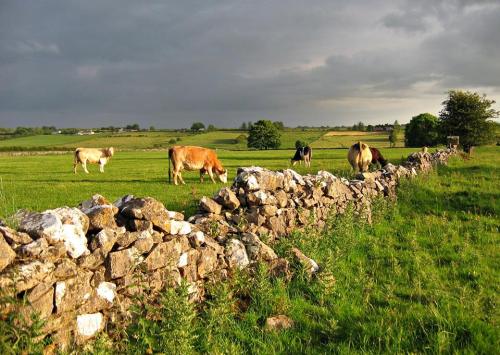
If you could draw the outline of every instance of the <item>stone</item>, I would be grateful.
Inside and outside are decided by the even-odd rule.
[[[128,228],[132,231],[146,231],[152,232],[153,230],[153,225],[151,221],[135,219],[133,219],[128,221]]]
[[[149,252],[152,248],[154,244],[154,240],[152,236],[149,232],[150,231],[146,230],[142,232],[141,233],[137,239],[132,245],[140,254],[145,254]]]
[[[31,243],[33,240],[27,233],[19,232],[16,231],[6,226],[0,226],[0,235],[4,235],[3,236],[7,242],[11,244],[22,245]]]
[[[131,248],[109,253],[107,258],[105,262],[107,277],[114,279],[122,277],[129,273],[131,269],[137,265],[140,261],[140,254],[135,248],[131,247]]]
[[[258,208],[254,207],[250,207],[244,217],[246,222],[252,224],[259,226],[263,225],[266,221],[266,218],[262,215],[259,212]]]
[[[48,261],[41,262],[41,261],[36,260],[25,264],[21,264],[15,265],[15,267],[9,270],[9,274],[8,275],[9,279],[13,280],[14,282],[16,292],[21,292],[32,288],[42,282],[49,282],[52,275],[51,275],[55,268],[55,266],[52,262]]]
[[[53,214],[49,213],[33,213],[26,216],[20,223],[19,230],[28,234],[34,239],[45,238],[51,243],[62,240],[61,235],[62,223],[59,217]]]
[[[121,213],[129,218],[142,219],[150,221],[153,223],[154,227],[158,228],[161,232],[170,233],[170,218],[168,212],[162,203],[151,197],[144,198],[133,198],[121,204]]]
[[[98,312],[99,313],[86,314],[78,315],[76,321],[76,327],[77,343],[81,344],[85,341],[93,337],[100,331],[104,328],[105,322],[104,317],[102,313]]]
[[[62,280],[76,276],[78,272],[78,268],[77,266],[72,260],[65,258],[60,261],[56,266],[54,271],[54,275],[58,280]]]
[[[176,240],[172,240],[170,241],[164,242],[156,245],[151,252],[146,258],[144,262],[148,271],[152,271],[161,268],[169,266],[171,268],[176,266],[179,260],[180,255],[183,251],[182,245]]]
[[[223,206],[227,209],[232,211],[236,209],[240,206],[240,202],[238,198],[234,192],[229,188],[225,187],[220,190],[219,191],[214,199],[215,201]]]
[[[217,257],[217,253],[213,249],[209,248],[204,248],[200,250],[200,256],[198,260],[197,270],[198,276],[202,279],[206,277],[216,269],[218,262]]]
[[[170,234],[175,235],[186,235],[192,232],[192,226],[189,222],[173,220],[170,222],[171,228]]]
[[[283,277],[285,280],[290,281],[292,277],[292,273],[290,269],[290,264],[287,259],[281,258],[276,258],[278,259],[274,259],[269,262],[269,274],[274,277]]]
[[[288,198],[286,192],[283,190],[279,190],[274,193],[274,194],[277,204],[280,208],[284,208],[287,206],[288,202]]]
[[[265,329],[268,331],[277,331],[291,328],[295,325],[292,319],[284,315],[277,315],[279,316],[270,317],[266,319]]]
[[[244,244],[238,240],[233,238],[229,240],[226,246],[225,253],[228,264],[230,268],[235,269],[235,268],[242,269],[246,268],[249,264],[249,260]]]
[[[89,229],[92,231],[96,231],[101,230],[105,228],[110,228],[112,229],[117,227],[115,219],[115,215],[118,209],[112,205],[96,205],[85,211],[89,219],[90,225]]]
[[[130,201],[134,199],[134,196],[132,195],[126,195],[122,197],[113,202],[113,205],[119,209],[120,210]]]
[[[106,258],[106,254],[99,248],[97,248],[90,254],[83,256],[78,259],[78,267],[90,270],[94,270],[96,269],[104,263]]]
[[[278,208],[274,205],[266,205],[260,208],[260,210],[262,215],[266,217],[271,217],[276,215]]]
[[[147,231],[135,232],[130,232],[128,231],[118,236],[116,240],[116,244],[120,246],[122,248],[126,248],[136,241],[142,234],[145,239],[147,236],[151,236],[151,234],[146,230]]]
[[[184,215],[182,213],[174,211],[167,211],[169,218],[173,220],[182,221],[184,220]]]
[[[270,193],[262,190],[257,190],[259,191],[252,192],[247,195],[247,202],[249,206],[255,206],[272,205],[276,205],[277,201],[275,197]]]
[[[13,262],[16,257],[16,254],[5,240],[3,236],[1,234],[0,237],[0,272]]]
[[[283,216],[273,216],[268,219],[264,225],[266,227],[271,230],[274,234],[278,236],[282,236],[286,234],[286,225],[285,225]]]
[[[205,196],[200,200],[200,206],[201,210],[202,210],[209,213],[213,213],[218,215],[221,213],[222,207],[221,205],[216,202],[212,199]]]
[[[92,294],[92,288],[90,285],[90,281],[93,275],[93,273],[89,271],[84,271],[80,270],[76,277],[62,281],[58,281],[55,286],[55,298],[54,296],[56,311],[58,314],[74,310],[78,308],[88,300],[89,300]]]
[[[244,233],[242,236],[242,240],[245,245],[247,253],[250,259],[255,261],[258,260],[269,262],[277,258],[277,256],[273,249],[261,241],[257,235],[253,233]]]
[[[50,213],[55,215],[59,217],[59,218],[63,224],[69,224],[74,225],[80,228],[82,232],[82,234],[86,234],[89,228],[89,220],[85,213],[77,208],[63,207],[45,211],[46,213]]]
[[[90,252],[87,247],[87,240],[84,232],[79,226],[71,224],[63,224],[61,230],[61,236],[63,240],[68,254],[73,258],[77,258],[83,255],[89,254]]]
[[[28,244],[22,246],[19,250],[20,254],[25,257],[35,257],[40,255],[45,251],[46,251],[48,247],[48,243],[46,239],[44,238],[40,238]]]
[[[110,252],[115,244],[118,238],[123,235],[126,231],[124,227],[120,227],[115,229],[110,228],[106,228],[102,229],[99,233],[92,238],[90,245],[90,249],[93,251],[99,247],[105,255]]]
[[[300,263],[304,268],[309,275],[312,275],[319,271],[319,267],[317,263],[312,259],[308,257],[304,254],[297,248],[292,248],[292,252]]]

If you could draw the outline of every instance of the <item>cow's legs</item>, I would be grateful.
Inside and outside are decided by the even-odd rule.
[[[87,161],[85,159],[82,163],[82,166],[86,174],[87,173],[88,175],[89,171],[87,169],[87,163],[86,165]]]
[[[77,166],[78,164],[76,161],[73,165],[74,174],[76,174],[77,170]]]
[[[207,171],[213,183],[217,183],[216,182],[214,178],[212,168],[208,168]]]
[[[205,171],[204,169],[200,169],[200,182],[203,183],[204,181],[204,177]]]
[[[100,160],[99,163],[99,170],[102,174],[104,171],[104,166],[105,162],[102,160]]]

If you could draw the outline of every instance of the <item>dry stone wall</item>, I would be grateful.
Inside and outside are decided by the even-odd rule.
[[[455,151],[443,150],[435,153],[413,153],[404,165],[388,165],[377,172],[361,174],[357,180],[345,180],[322,170],[315,175],[302,176],[291,170],[274,172],[257,167],[240,168],[232,187],[222,189],[212,198],[204,197],[200,202],[200,212],[186,221],[181,213],[167,210],[162,203],[150,197],[142,198],[127,195],[111,203],[102,196],[96,195],[74,208],[63,207],[38,213],[27,212],[16,214],[20,225],[16,230],[0,225],[0,287],[3,296],[25,300],[22,304],[5,301],[0,306],[0,318],[15,310],[29,323],[31,313],[36,312],[45,322],[43,333],[61,348],[76,344],[82,344],[104,329],[131,321],[130,306],[139,298],[152,301],[164,287],[176,287],[183,282],[187,282],[190,298],[195,302],[203,299],[205,282],[214,282],[229,277],[234,270],[248,268],[260,261],[268,263],[270,275],[292,278],[289,260],[278,257],[272,248],[258,237],[265,235],[279,238],[310,223],[321,227],[330,213],[343,213],[351,202],[358,212],[370,219],[370,203],[375,196],[393,196],[399,180],[431,169],[434,164],[445,163]],[[311,275],[319,270],[318,264],[294,247],[292,254]]]

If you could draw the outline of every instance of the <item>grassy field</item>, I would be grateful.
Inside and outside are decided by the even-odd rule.
[[[399,190],[397,202],[376,201],[372,226],[358,220],[352,213],[331,217],[326,231],[318,231],[314,226],[273,243],[272,247],[281,256],[291,257],[291,247],[297,247],[320,264],[321,272],[310,281],[298,264],[291,264],[295,275],[291,282],[268,276],[264,264],[251,277],[244,273],[209,288],[207,301],[200,306],[187,302],[182,290],[165,290],[160,305],[148,309],[141,304],[136,310],[138,319],[116,338],[101,337],[88,351],[94,353],[257,353],[261,354],[372,353],[467,353],[496,354],[500,346],[499,313],[500,257],[499,225],[500,149],[496,147],[481,147],[472,160],[453,159],[447,167],[440,167],[433,173],[403,183]],[[38,210],[63,205],[73,205],[97,191],[112,199],[128,193],[158,197],[170,208],[191,211],[200,194],[212,194],[220,185],[196,183],[196,173],[190,173],[187,186],[175,187],[165,183],[167,166],[164,152],[123,152],[110,162],[105,174],[98,174],[95,166],[90,175],[71,174],[71,155],[47,156],[0,157],[1,195],[2,214],[26,206]],[[286,167],[291,151],[246,152],[220,151],[221,158],[233,173],[237,166],[256,164],[275,169]],[[311,170],[326,169],[339,173],[347,173],[346,150],[316,151]],[[264,328],[266,317],[284,313],[294,320],[294,328],[279,332],[267,332]],[[397,148],[384,150],[393,162],[413,150]],[[9,345],[12,352],[23,351],[21,343]],[[151,313],[145,318],[145,309]]]
[[[112,200],[127,194],[133,194],[137,196],[152,196],[162,201],[168,209],[194,213],[197,201],[204,195],[212,196],[223,184],[213,184],[206,179],[204,183],[199,183],[199,174],[195,172],[184,172],[186,186],[174,186],[168,183],[168,161],[166,151],[127,151],[117,153],[105,168],[105,174],[99,174],[97,165],[89,165],[90,174],[85,174],[79,166],[76,176],[72,171],[73,157],[71,153],[56,155],[38,155],[18,156],[0,155],[0,216],[6,217],[22,207],[39,211],[64,205],[73,206],[95,194],[99,193]],[[273,169],[284,169],[290,167],[290,159],[293,155],[293,150],[253,151],[231,151],[219,150],[218,154],[225,167],[229,170],[229,186],[235,175],[238,167],[255,165]],[[314,151],[311,169],[298,165],[294,168],[301,173],[315,173],[319,170],[327,170],[346,177],[351,172],[346,158],[347,150],[343,149]],[[409,148],[384,149],[384,153],[389,160],[397,163],[415,149]]]
[[[175,144],[186,145],[200,145],[205,147],[232,150],[247,150],[246,141],[237,141],[236,138],[241,135],[248,135],[247,131],[215,131],[197,134],[178,132],[135,132],[99,134],[85,136],[69,135],[41,135],[0,140],[0,151],[19,150],[71,150],[77,147],[107,147],[112,146],[120,150],[132,150],[166,148],[172,145],[169,141],[173,139],[181,139]],[[334,132],[343,134],[334,136],[323,130],[293,130],[287,129],[281,132],[281,149],[294,149],[296,140],[300,140],[319,148],[338,148],[347,147],[359,140],[367,141],[371,144],[378,147],[389,147],[387,133],[379,133],[357,132],[353,136],[351,132]],[[397,145],[403,147],[402,141]]]
[[[321,270],[317,278],[309,280],[301,268],[294,263],[295,276],[290,283],[268,277],[264,265],[252,278],[243,274],[210,289],[208,300],[200,308],[188,303],[181,293],[170,290],[165,291],[161,306],[148,309],[155,316],[148,318],[142,317],[127,329],[128,336],[113,343],[102,337],[95,345],[94,351],[140,353],[257,353],[261,354],[372,353],[460,353],[496,354],[500,346],[499,320],[500,248],[498,231],[500,207],[498,202],[500,182],[498,148],[481,148],[473,160],[463,161],[457,158],[447,167],[440,167],[437,172],[404,183],[400,188],[397,204],[378,201],[372,226],[362,222],[349,213],[331,218],[326,231],[321,233],[312,226],[309,230],[279,241],[273,246],[280,256],[287,256],[294,245],[319,262]],[[279,332],[266,332],[263,327],[267,317],[284,313],[295,321],[294,328]]]

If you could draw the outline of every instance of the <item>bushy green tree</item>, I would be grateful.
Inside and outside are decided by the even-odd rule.
[[[295,148],[297,149],[302,148],[308,145],[307,144],[305,141],[300,140],[296,140],[295,144]]]
[[[460,143],[464,148],[464,150],[469,151],[470,147],[480,145],[491,143],[495,137],[495,124],[491,119],[499,116],[500,112],[491,107],[496,101],[487,99],[485,94],[481,95],[475,92],[456,90],[452,90],[448,92],[448,97],[443,103],[444,106],[440,113],[439,120],[439,127],[440,131],[444,137],[451,135],[460,136]]]
[[[388,140],[389,138],[390,145],[391,147],[395,147],[397,142],[398,134],[397,134],[398,132],[394,129],[390,131]]]
[[[273,123],[276,127],[279,130],[283,130],[284,128],[285,127],[283,122],[281,121],[274,121]]]
[[[195,122],[192,124],[190,129],[195,132],[197,132],[203,129],[205,129],[205,125],[201,122]]]
[[[438,126],[438,118],[430,113],[423,113],[416,116],[412,117],[411,121],[406,125],[405,134],[405,146],[411,147],[434,146],[439,143],[440,138]]]
[[[250,148],[263,149],[275,148],[279,148],[280,144],[280,135],[279,131],[273,123],[269,120],[260,120],[251,126],[249,133],[247,146]]]
[[[207,128],[207,131],[215,131],[216,129],[216,128],[213,124],[209,124]]]

